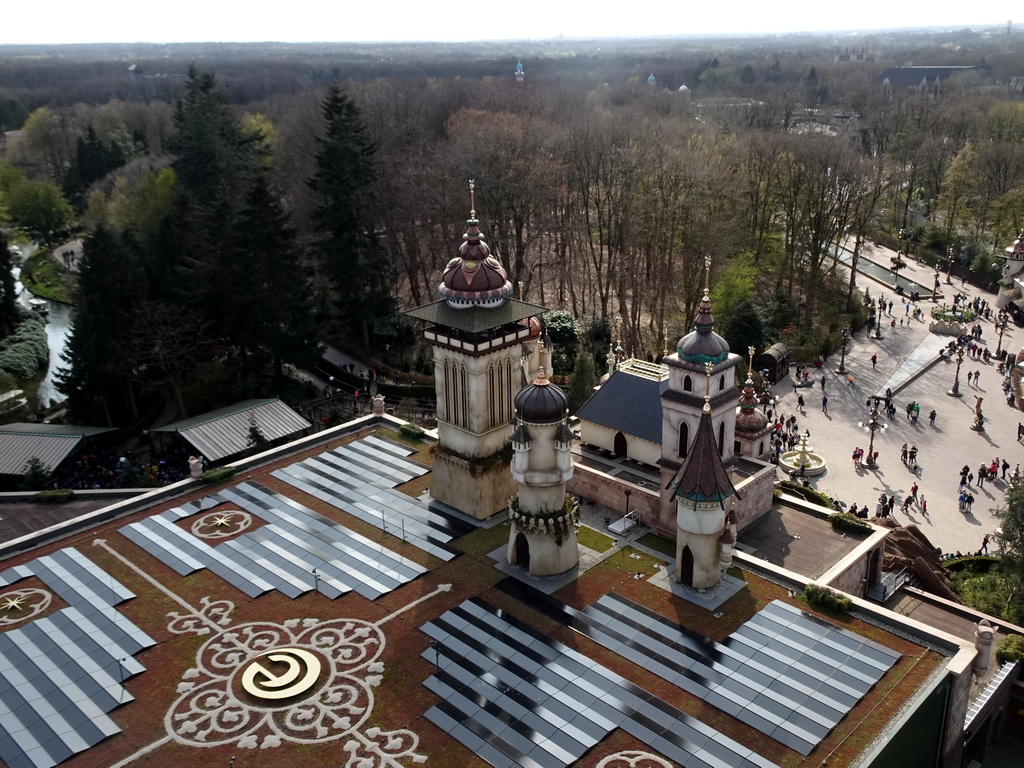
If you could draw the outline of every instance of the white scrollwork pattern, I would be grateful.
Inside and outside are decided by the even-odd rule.
[[[238,510],[231,510],[222,512],[213,512],[203,515],[194,521],[191,527],[191,533],[201,539],[213,540],[231,537],[248,529],[253,523],[253,518],[249,513]]]
[[[409,730],[385,732],[375,727],[360,731],[373,709],[375,687],[380,684],[384,664],[378,660],[386,641],[379,627],[363,620],[341,619],[326,621],[293,619],[282,624],[254,622],[227,628],[210,638],[197,653],[195,667],[187,671],[178,687],[180,695],[164,718],[169,736],[179,743],[195,746],[212,746],[232,743],[243,748],[271,748],[284,743],[315,743],[346,738],[344,750],[350,755],[346,765],[373,768],[402,765],[400,757],[422,762],[425,758],[415,753],[419,738]],[[254,679],[273,682],[306,673],[295,668],[300,663],[320,672],[313,684],[304,684],[296,695],[282,700],[252,694]],[[245,673],[252,665],[260,665],[258,669]]]
[[[213,600],[204,596],[201,600],[202,606],[200,610],[184,614],[173,612],[167,614],[171,620],[168,626],[169,631],[176,634],[193,633],[200,635],[205,635],[211,632],[211,626],[226,626],[230,624],[230,615],[235,607],[233,602],[226,600]]]
[[[597,764],[597,768],[673,768],[673,764],[661,757],[648,752],[633,750],[628,750],[606,756]]]
[[[0,595],[0,627],[16,624],[38,616],[48,608],[52,601],[52,595],[49,591],[37,588],[28,587],[5,592]]]

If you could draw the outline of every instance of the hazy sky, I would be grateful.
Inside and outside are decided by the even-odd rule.
[[[779,32],[947,26],[956,28],[1003,25],[1021,11],[1020,0],[992,0],[982,3],[940,3],[925,5],[888,0],[837,2],[830,0],[735,0],[731,2],[648,0],[641,2],[581,2],[577,0],[490,0],[480,3],[433,0],[354,1],[346,0],[271,3],[230,0],[5,0],[0,5],[0,44],[9,43],[329,41],[451,41],[569,37],[590,37]]]

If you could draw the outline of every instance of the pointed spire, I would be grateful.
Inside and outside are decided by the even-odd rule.
[[[710,256],[705,258],[705,284],[703,297],[699,305],[697,315],[695,319],[695,330],[703,334],[708,334],[713,330],[714,324],[710,299],[710,285],[711,259]]]

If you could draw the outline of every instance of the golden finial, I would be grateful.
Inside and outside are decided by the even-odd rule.
[[[752,382],[752,370],[753,358],[756,350],[755,346],[751,345],[752,346],[748,346],[748,351],[749,357],[747,382]]]
[[[476,219],[475,204],[475,179],[469,179],[470,203],[471,208],[470,213],[470,219]]]
[[[703,412],[709,414],[711,413],[710,402],[711,397],[710,394],[710,389],[711,379],[714,369],[714,365],[711,362],[705,363],[706,380],[705,403],[703,407]]]
[[[704,291],[706,296],[709,296],[710,292],[710,280],[711,268],[712,260],[710,256],[705,256],[705,287]]]

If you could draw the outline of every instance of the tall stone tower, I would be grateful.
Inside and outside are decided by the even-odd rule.
[[[669,369],[669,378],[662,396],[662,454],[660,462],[662,473],[660,511],[655,527],[666,533],[675,529],[676,503],[667,486],[691,452],[704,407],[711,407],[710,421],[720,460],[730,460],[735,453],[737,392],[734,386],[737,367],[742,360],[738,355],[730,353],[728,342],[715,332],[710,299],[710,274],[711,262],[708,257],[705,261],[705,289],[695,320],[694,329],[678,341],[676,351],[662,359]],[[702,399],[699,392],[707,363],[712,365],[709,405]]]
[[[533,382],[522,389],[515,399],[517,426],[512,438],[513,451],[512,476],[518,485],[518,497],[510,506],[511,527],[506,559],[511,564],[526,567],[531,575],[543,576],[561,573],[577,565],[579,558],[576,534],[578,504],[566,494],[566,484],[573,474],[571,451],[573,436],[567,425],[568,398],[560,388],[549,382],[543,370]]]
[[[515,491],[506,452],[512,431],[515,396],[525,383],[533,379],[544,364],[539,316],[545,308],[511,298],[512,287],[500,262],[492,255],[479,230],[473,199],[474,185],[470,182],[470,216],[459,254],[447,263],[439,289],[440,300],[404,313],[423,322],[424,336],[434,349],[435,379],[439,441],[432,476],[431,494],[436,500],[481,520],[501,511]]]
[[[706,589],[720,582],[723,560],[730,559],[735,532],[727,519],[726,503],[736,493],[716,443],[712,421],[711,386],[714,364],[705,363],[706,377],[704,404],[691,448],[682,466],[667,486],[675,502],[677,529],[675,579],[698,589]]]

